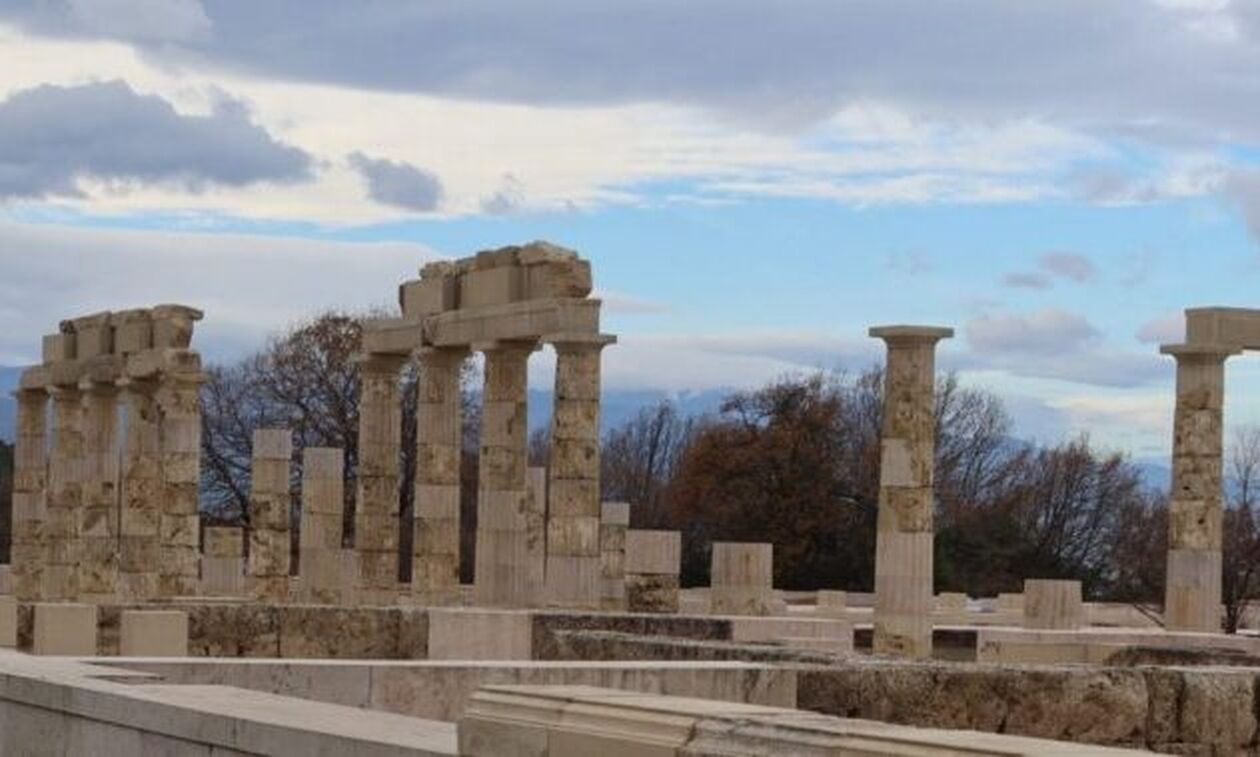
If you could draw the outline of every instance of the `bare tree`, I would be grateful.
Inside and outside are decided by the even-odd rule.
[[[1260,526],[1257,522],[1256,501],[1260,491],[1260,427],[1246,426],[1237,429],[1232,435],[1227,464],[1227,477],[1229,493],[1222,523],[1223,549],[1223,577],[1222,590],[1225,609],[1225,629],[1227,633],[1236,633],[1241,624],[1243,613],[1249,600],[1255,599],[1260,587]]]
[[[665,499],[665,490],[674,475],[681,454],[690,442],[695,426],[693,419],[682,417],[672,401],[663,400],[655,406],[642,409],[636,416],[623,425],[608,432],[603,441],[601,456],[601,488],[604,499],[630,502],[633,522],[636,528],[664,528],[669,520]]]

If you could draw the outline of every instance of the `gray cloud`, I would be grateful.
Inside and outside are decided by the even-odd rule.
[[[1035,272],[1013,272],[1005,275],[1002,280],[1004,286],[1015,288],[1042,289],[1047,289],[1052,286],[1052,282],[1046,275]]]
[[[503,176],[500,189],[493,194],[481,200],[480,205],[483,212],[493,215],[507,215],[520,209],[525,203],[524,189],[520,181],[512,174],[508,173]]]
[[[1063,252],[1049,252],[1042,255],[1039,260],[1039,264],[1042,269],[1058,277],[1069,279],[1078,283],[1083,283],[1094,277],[1096,270],[1094,264],[1084,257],[1075,253]]]
[[[1145,344],[1161,344],[1178,343],[1185,340],[1185,315],[1183,311],[1172,311],[1144,323],[1135,334],[1138,341]]]
[[[436,210],[444,194],[443,184],[435,174],[407,163],[369,157],[361,152],[355,152],[349,156],[349,162],[366,180],[369,197],[380,203],[415,211],[426,212]]]
[[[1025,315],[1019,314],[985,315],[973,319],[965,325],[966,338],[974,351],[991,352],[1037,354],[1058,354],[1079,349],[1098,338],[1100,334],[1082,315],[1048,307]]]
[[[770,4],[757,0],[648,1],[629,4],[556,0],[542,4],[481,0],[446,3],[381,0],[368,4],[329,0],[200,3],[203,25],[191,0],[173,3],[184,9],[155,34],[86,21],[73,9],[87,1],[11,0],[0,7],[0,17],[33,32],[61,36],[102,36],[129,41],[150,55],[185,65],[242,69],[262,76],[478,99],[538,103],[672,102],[734,110],[756,119],[797,124],[820,118],[846,103],[875,101],[903,105],[936,116],[1053,117],[1089,129],[1106,129],[1152,141],[1176,139],[1260,138],[1260,124],[1248,104],[1260,100],[1260,36],[1254,2],[1237,0],[1220,9],[1135,0],[972,0],[926,4],[909,0],[791,0]]]
[[[1247,171],[1237,171],[1225,181],[1225,194],[1239,210],[1251,234],[1256,241],[1260,243],[1260,168]]]
[[[173,183],[196,191],[208,183],[238,186],[264,181],[294,181],[310,178],[312,159],[305,151],[279,142],[251,120],[243,104],[226,99],[209,115],[181,115],[161,97],[138,94],[120,80],[69,87],[46,85],[16,92],[0,104],[0,198],[81,195],[79,180],[88,178],[121,184]]]

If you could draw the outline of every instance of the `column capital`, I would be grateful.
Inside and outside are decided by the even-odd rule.
[[[889,345],[902,344],[909,344],[934,343],[942,339],[952,338],[954,334],[954,328],[916,325],[897,324],[871,327],[868,332],[869,337],[884,339]]]
[[[557,333],[544,335],[542,341],[553,346],[557,351],[573,351],[587,349],[600,350],[609,345],[616,343],[617,337],[611,334],[568,332]]]
[[[1240,354],[1243,350],[1239,346],[1221,343],[1197,343],[1192,342],[1161,345],[1159,350],[1161,354],[1172,356],[1179,363],[1183,361],[1192,362],[1222,362],[1229,357]]]
[[[354,361],[358,364],[361,371],[365,373],[380,374],[398,374],[410,359],[410,354],[380,353],[364,353],[355,356]]]
[[[472,348],[468,345],[441,346],[427,345],[415,349],[411,354],[417,359],[423,361],[434,359],[465,359],[472,353]]]
[[[494,339],[478,342],[474,342],[469,345],[470,350],[484,353],[495,352],[509,352],[518,351],[531,353],[540,349],[540,342],[536,339]]]

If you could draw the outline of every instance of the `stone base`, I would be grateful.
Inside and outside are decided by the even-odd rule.
[[[37,655],[81,656],[94,656],[97,651],[97,609],[95,605],[66,603],[43,603],[34,605],[34,622],[32,652]]]
[[[148,657],[188,657],[188,632],[189,622],[187,613],[179,611],[149,611],[128,610],[121,612],[120,629],[120,655],[125,656]]]

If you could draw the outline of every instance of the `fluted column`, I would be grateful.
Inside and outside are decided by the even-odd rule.
[[[596,336],[555,339],[556,365],[549,480],[546,575],[547,601],[552,606],[591,609],[599,609],[601,590],[600,519],[601,514],[599,424],[600,413],[601,351],[613,339]]]
[[[192,596],[199,593],[198,564],[199,560],[200,522],[198,507],[200,476],[201,418],[199,391],[203,378],[196,352],[171,352],[183,360],[172,360],[168,371],[163,376],[155,398],[158,406],[162,480],[159,528],[161,562],[159,572],[158,592],[160,597]]]
[[[15,392],[17,403],[17,431],[15,451],[11,541],[12,590],[20,601],[39,601],[42,597],[41,577],[45,556],[42,538],[42,530],[46,509],[47,463],[47,414],[48,394],[41,389],[26,389]]]
[[[157,597],[160,553],[159,525],[160,521],[162,482],[159,408],[155,396],[158,388],[155,381],[124,379],[120,384],[126,415],[121,476],[122,494],[120,518],[119,591],[121,601],[145,601]]]
[[[47,505],[43,530],[45,561],[42,572],[43,596],[49,600],[73,600],[78,595],[77,568],[80,553],[78,524],[82,502],[81,484],[83,460],[82,396],[75,386],[57,386],[49,389],[53,404],[52,437]]]
[[[933,483],[935,444],[935,343],[953,335],[953,329],[915,326],[872,327],[869,334],[887,342],[881,451],[880,484],[876,554],[874,644],[875,653],[920,658],[932,656],[933,564]]]
[[[526,563],[528,558],[527,475],[527,361],[535,346],[535,342],[498,342],[484,348],[485,370],[478,479],[479,484],[475,563],[475,602],[484,606],[524,607],[537,603],[539,587],[529,584]]]
[[[448,605],[457,604],[460,598],[460,465],[462,454],[462,416],[460,382],[461,371],[469,352],[462,348],[424,348],[418,354],[420,366],[417,389],[417,446],[414,506],[414,525],[412,594],[419,604]]]
[[[79,522],[79,532],[81,552],[78,567],[79,598],[83,601],[98,603],[115,602],[118,596],[119,503],[118,436],[118,388],[112,380],[107,382],[86,380],[80,384],[83,400],[83,450],[82,505]]]
[[[1222,474],[1224,365],[1226,358],[1239,352],[1235,347],[1217,344],[1181,344],[1163,346],[1160,351],[1175,358],[1177,365],[1165,607],[1165,626],[1170,630],[1217,632],[1221,627],[1220,608],[1222,596]]]
[[[399,587],[399,542],[401,413],[399,380],[400,370],[408,359],[404,356],[389,354],[370,354],[360,359],[361,388],[357,477],[358,495],[355,517],[355,543],[359,568],[358,603],[368,605],[391,605],[397,603]]]

